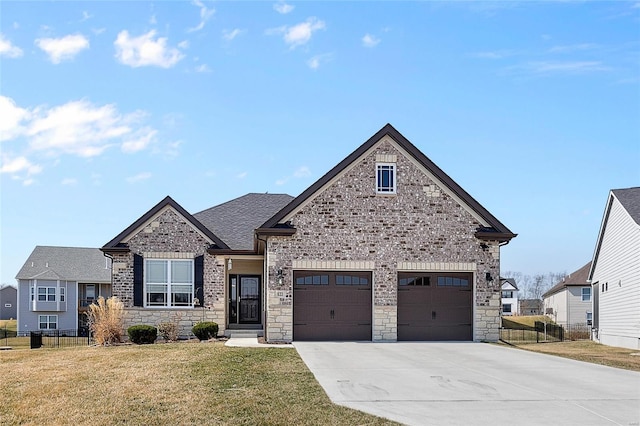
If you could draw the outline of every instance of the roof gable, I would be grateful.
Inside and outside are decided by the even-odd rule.
[[[334,179],[350,167],[379,143],[386,138],[403,152],[413,161],[421,167],[455,199],[483,223],[484,227],[476,234],[479,238],[483,238],[507,241],[516,236],[504,225],[472,197],[392,126],[387,124],[348,156],[262,225],[261,229],[275,228],[325,188]]]
[[[17,279],[66,280],[84,282],[109,283],[111,279],[110,262],[98,248],[63,247],[51,246],[36,246],[25,263],[16,276]]]
[[[502,285],[502,290],[519,290],[517,286],[516,285],[515,279],[511,278],[503,278],[501,279]]]
[[[640,225],[640,187],[631,187],[633,188],[611,190],[608,196],[606,206],[598,235],[590,271],[588,275],[588,280],[592,280],[593,276],[600,252],[601,245],[608,222],[609,217],[614,201],[617,200],[636,224]]]
[[[182,217],[198,232],[212,244],[222,248],[229,248],[225,243],[175,201],[171,197],[167,196],[155,206],[128,227],[117,236],[102,247],[102,251],[110,251],[127,250],[126,245],[126,241],[157,216],[169,208],[173,210]]]

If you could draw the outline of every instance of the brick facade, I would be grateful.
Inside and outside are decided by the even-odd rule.
[[[397,340],[397,273],[411,266],[423,263],[426,271],[461,271],[474,273],[474,341],[497,341],[500,317],[499,242],[479,241],[474,234],[483,225],[461,203],[449,189],[441,186],[426,170],[388,138],[384,138],[358,160],[347,167],[321,190],[286,218],[298,231],[291,237],[279,236],[269,237],[266,258],[269,274],[267,289],[267,313],[266,336],[269,341],[292,341],[293,270],[298,269],[302,261],[315,262],[316,269],[331,269],[339,262],[362,263],[366,267],[353,269],[370,270],[373,274],[373,340]],[[376,195],[376,163],[382,160],[397,162],[397,193],[393,195]],[[276,279],[275,272],[279,267],[285,273],[281,284]],[[494,278],[490,283],[486,279],[487,272]]]
[[[203,320],[203,316],[208,321],[213,321],[219,324],[219,333],[225,333],[225,275],[224,260],[208,254],[206,249],[212,244],[189,223],[172,209],[168,208],[158,214],[155,218],[129,237],[127,241],[129,252],[113,252],[112,293],[124,303],[126,315],[125,321],[126,327],[137,324],[155,325],[172,320],[177,312],[181,313],[181,335],[188,335],[191,323]],[[204,308],[182,309],[143,308],[133,306],[133,262],[134,254],[149,258],[175,259],[194,258],[204,254]],[[195,297],[201,300],[203,296],[196,293]]]

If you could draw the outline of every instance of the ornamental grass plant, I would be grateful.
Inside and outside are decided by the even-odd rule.
[[[90,305],[86,315],[88,320],[89,328],[93,334],[94,339],[97,345],[104,346],[122,342],[122,338],[124,322],[124,304],[115,296],[105,300],[101,295],[96,301]]]

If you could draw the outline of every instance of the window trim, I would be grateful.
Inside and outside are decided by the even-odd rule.
[[[590,302],[591,300],[591,287],[582,287],[581,290],[581,301],[584,302]],[[585,294],[585,290],[588,290],[588,295]],[[586,300],[585,297],[585,296],[587,296]]]
[[[41,330],[54,330],[58,329],[59,322],[58,321],[58,315],[38,315],[38,329]],[[46,324],[46,327],[42,328],[42,324]],[[42,318],[46,318],[46,320],[42,322]],[[51,327],[51,324],[55,324],[55,327]],[[55,318],[55,320],[51,321],[52,318]]]
[[[376,171],[375,175],[376,181],[376,194],[383,195],[395,195],[397,192],[397,167],[396,163],[382,162],[376,162]],[[385,171],[389,171],[390,175],[390,180],[389,185],[383,185],[381,181],[384,177],[380,175]]]
[[[143,269],[143,302],[145,308],[156,309],[184,309],[193,308],[195,285],[195,259],[182,259],[144,258]],[[164,262],[166,267],[166,283],[158,282],[148,282],[149,261]],[[172,282],[172,263],[190,263],[190,283],[178,282]],[[158,303],[152,304],[149,301],[149,295],[152,293],[161,293],[159,292],[148,292],[148,285],[162,285],[166,286],[164,293],[163,291],[164,301],[162,304]],[[175,294],[186,294],[183,292],[174,292],[172,286],[185,286],[190,285],[190,289],[188,293],[188,299],[187,303],[175,304]]]
[[[37,286],[36,295],[37,293],[37,301],[40,302],[56,302],[57,291],[57,287],[47,286]],[[40,289],[44,290],[44,293],[41,294]],[[40,296],[44,296],[44,299],[41,299]]]

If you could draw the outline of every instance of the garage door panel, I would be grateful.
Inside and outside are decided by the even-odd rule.
[[[372,316],[371,273],[334,271],[294,271],[294,330],[294,340],[371,340],[372,332]],[[320,285],[307,283],[327,283]]]
[[[472,274],[447,274],[423,272],[400,273],[398,279],[398,340],[472,340],[472,320],[473,316],[472,297]]]

